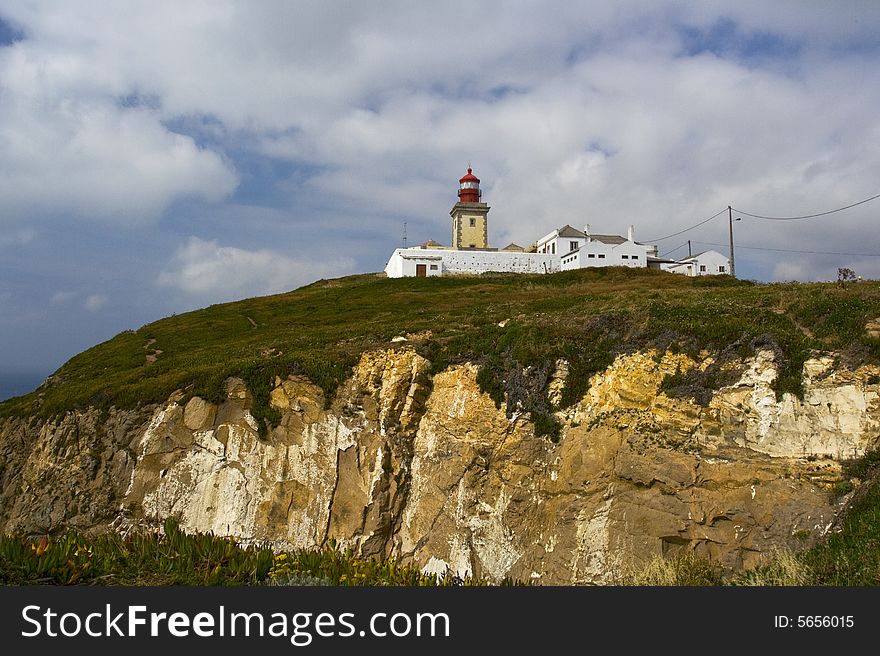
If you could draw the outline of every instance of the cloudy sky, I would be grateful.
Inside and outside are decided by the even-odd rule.
[[[38,381],[82,349],[158,318],[214,303],[288,290],[321,278],[382,270],[406,223],[410,245],[429,239],[449,243],[449,216],[459,178],[471,162],[490,205],[490,243],[527,243],[561,224],[620,234],[632,223],[640,240],[655,240],[693,225],[729,206],[754,214],[785,217],[824,212],[880,193],[880,2],[869,0],[498,2],[239,2],[220,0],[123,2],[7,1],[0,8],[0,395],[11,394],[3,379]],[[738,276],[762,281],[831,279],[842,265],[865,277],[880,278],[880,199],[832,215],[797,221],[744,220],[735,223]],[[665,252],[727,248],[727,213],[694,230],[657,242]]]

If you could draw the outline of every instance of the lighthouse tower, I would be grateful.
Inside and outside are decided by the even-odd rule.
[[[487,215],[490,207],[481,201],[480,179],[473,175],[471,167],[459,181],[458,201],[449,213],[452,218],[452,246],[453,250],[488,249],[488,234]]]

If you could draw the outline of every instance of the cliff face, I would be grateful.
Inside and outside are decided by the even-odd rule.
[[[563,426],[558,444],[536,436],[526,414],[508,414],[478,389],[474,364],[456,365],[431,378],[429,362],[407,347],[364,354],[349,380],[327,405],[320,389],[299,376],[275,381],[270,403],[281,412],[281,423],[262,440],[249,410],[253,400],[241,380],[227,380],[226,400],[218,405],[174,395],[165,404],[131,412],[73,412],[57,422],[15,419],[0,423],[0,527],[7,532],[44,532],[71,525],[86,531],[122,528],[178,516],[184,528],[297,547],[318,547],[332,538],[366,556],[393,555],[430,571],[477,575],[498,581],[507,576],[550,584],[606,583],[650,556],[690,548],[732,569],[752,567],[774,547],[803,548],[831,527],[844,502],[831,492],[841,476],[839,459],[857,456],[876,444],[880,432],[879,367],[867,366],[851,372],[834,368],[831,357],[806,362],[804,402],[787,395],[778,403],[770,386],[778,371],[770,350],[740,364],[740,380],[716,392],[708,405],[665,395],[660,386],[666,374],[711,366],[711,358],[648,352],[621,356],[605,371],[593,377],[586,397],[557,416]],[[561,360],[547,390],[551,401],[560,394],[567,366]]]

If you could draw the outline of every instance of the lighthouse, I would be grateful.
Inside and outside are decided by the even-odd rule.
[[[487,215],[490,207],[481,201],[480,180],[473,173],[472,168],[468,167],[467,172],[459,181],[458,198],[450,213],[452,220],[452,249],[458,250],[488,249],[488,232]]]

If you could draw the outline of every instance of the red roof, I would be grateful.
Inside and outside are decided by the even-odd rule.
[[[481,181],[477,177],[472,174],[472,169],[469,167],[467,170],[467,174],[459,180],[460,183],[469,182],[474,182],[478,183]]]

